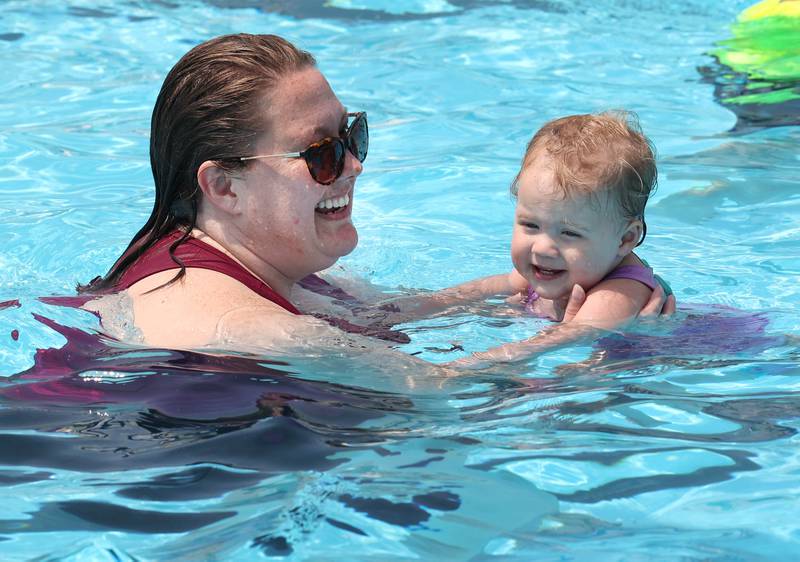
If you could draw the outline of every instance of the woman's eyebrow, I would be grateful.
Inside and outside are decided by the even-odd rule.
[[[331,132],[326,125],[318,124],[312,129],[311,133],[315,138],[319,136],[326,136]],[[348,114],[345,108],[340,121],[340,124],[336,131],[336,133],[346,128],[348,119]]]

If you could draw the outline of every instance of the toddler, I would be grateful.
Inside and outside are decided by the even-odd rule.
[[[516,360],[578,338],[597,329],[612,329],[635,317],[662,282],[654,276],[652,270],[632,252],[643,241],[646,231],[644,212],[648,198],[656,184],[657,170],[652,145],[641,131],[633,114],[625,112],[565,116],[546,123],[529,142],[521,169],[511,187],[516,203],[511,252],[514,268],[507,281],[528,309],[556,320],[562,320],[568,297],[585,297],[585,301],[570,322],[547,330],[528,340],[504,345],[459,362],[468,363],[475,360]],[[670,291],[664,283],[659,290]]]

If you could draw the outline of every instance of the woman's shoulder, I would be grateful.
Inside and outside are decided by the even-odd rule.
[[[178,348],[193,348],[211,345],[217,340],[217,328],[222,319],[235,310],[247,309],[256,310],[267,320],[295,316],[280,304],[270,301],[234,279],[222,273],[204,269],[188,268],[183,277],[170,284],[175,275],[175,271],[167,271],[154,274],[136,283],[126,290],[94,300],[85,307],[100,314],[103,329],[114,338],[161,347]]]
[[[309,347],[324,348],[328,342],[335,347],[343,344],[345,334],[323,320],[307,315],[294,315],[283,310],[264,305],[235,307],[220,317],[215,327],[210,346],[247,352],[261,353],[266,352],[291,354],[298,351],[308,351]]]

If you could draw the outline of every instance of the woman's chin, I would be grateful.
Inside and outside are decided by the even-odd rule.
[[[351,253],[356,247],[358,243],[358,236],[356,228],[349,222],[347,225],[340,225],[334,233],[329,233],[322,241],[322,252],[331,262],[327,267],[333,265],[338,259]]]
[[[351,222],[347,225],[342,227],[337,234],[337,250],[338,257],[342,257],[351,253],[356,247],[358,243],[358,234],[355,227]]]

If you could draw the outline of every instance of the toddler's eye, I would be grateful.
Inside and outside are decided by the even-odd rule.
[[[527,229],[532,230],[538,229],[538,224],[532,222],[520,221],[519,224],[523,227]]]
[[[582,238],[581,234],[577,232],[569,230],[564,230],[566,231],[562,231],[562,234],[567,237],[572,238]]]

